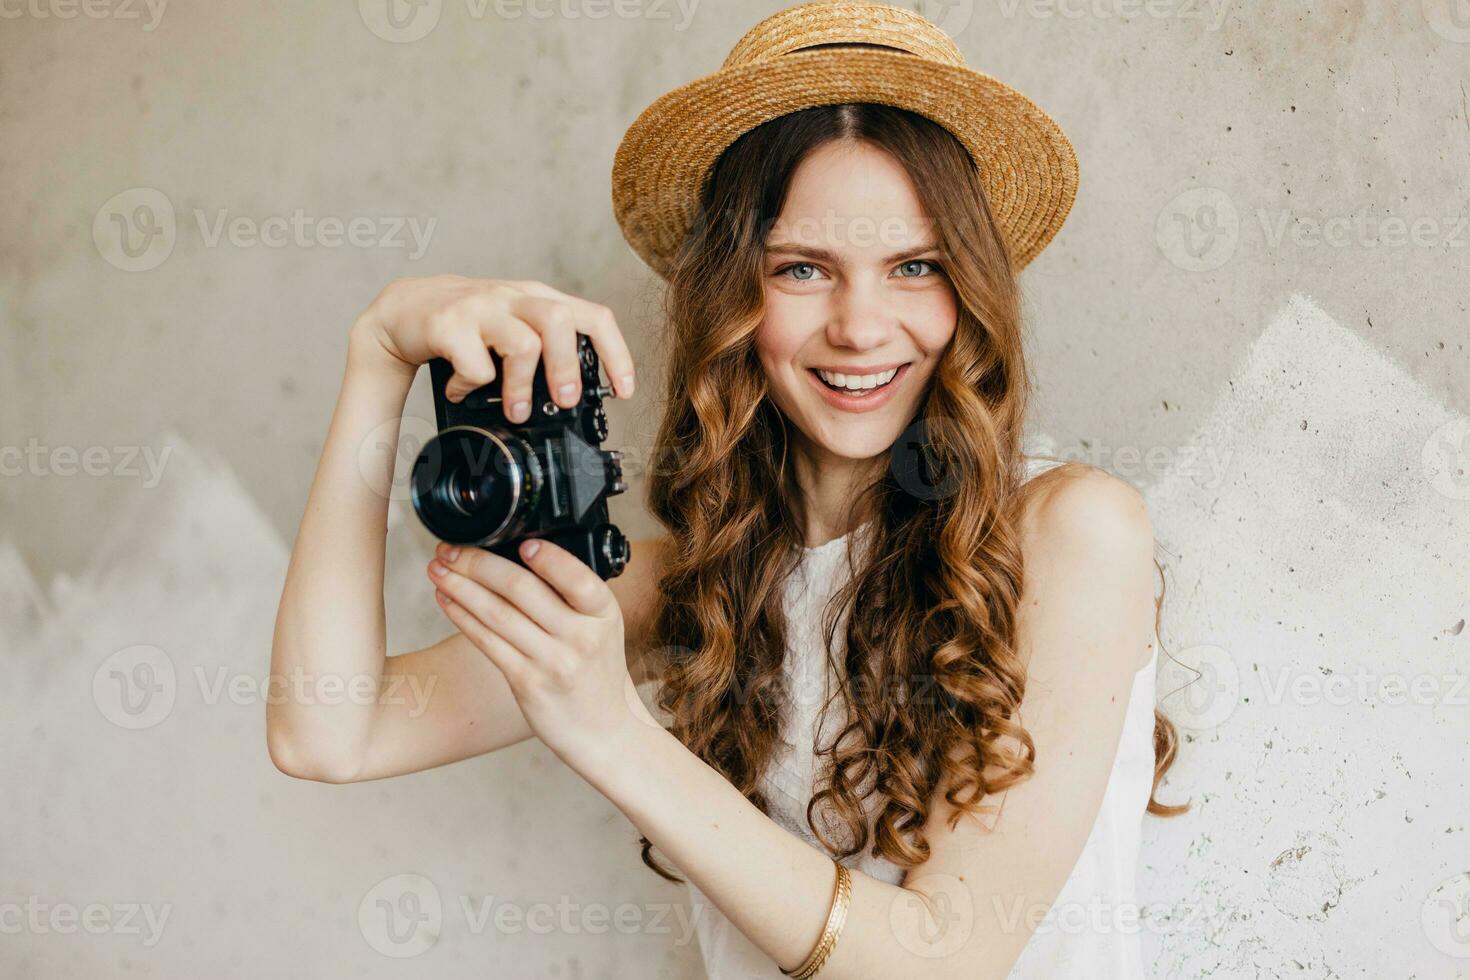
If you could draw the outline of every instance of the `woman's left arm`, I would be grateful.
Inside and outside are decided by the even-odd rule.
[[[926,826],[931,855],[897,886],[854,872],[846,925],[820,976],[828,980],[921,974],[927,977],[1004,978],[1069,876],[1098,813],[1117,748],[1133,679],[1154,641],[1153,535],[1137,491],[1114,477],[1099,473],[1059,484],[1030,514],[1023,529],[1027,575],[1018,620],[1019,651],[1029,660],[1020,720],[1036,744],[1036,770],[1030,778],[984,802],[1005,807],[990,823],[965,814],[952,829],[942,789],[936,794]],[[554,752],[603,794],[756,945],[787,970],[804,962],[824,930],[836,873],[831,860],[778,825],[653,720],[634,689],[621,652],[621,614],[605,583],[568,552],[545,543],[522,567],[481,549],[461,549],[444,572],[429,569],[449,618],[506,674],[533,729]],[[1113,909],[1112,920],[1087,927],[1127,929],[1130,910]]]

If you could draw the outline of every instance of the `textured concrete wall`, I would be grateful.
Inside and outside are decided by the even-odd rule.
[[[12,802],[0,820],[0,903],[21,908],[27,924],[0,937],[0,974],[23,976],[400,975],[405,967],[442,976],[677,977],[698,972],[682,894],[642,870],[627,821],[535,744],[403,779],[338,788],[287,780],[265,757],[260,689],[284,564],[340,378],[347,325],[390,277],[438,272],[537,278],[613,305],[643,367],[640,399],[612,407],[614,439],[646,445],[658,359],[652,280],[617,234],[607,179],[618,137],[641,108],[666,89],[709,70],[773,3],[432,0],[390,18],[383,2],[165,4],[0,0],[0,448],[0,584],[7,733],[0,755]],[[1025,274],[1038,389],[1036,432],[1130,480],[1146,493],[1170,569],[1159,693],[1187,736],[1165,800],[1195,799],[1190,816],[1148,821],[1140,883],[1148,952],[1158,976],[1470,976],[1470,690],[1470,595],[1466,172],[1470,157],[1470,19],[1454,0],[1310,5],[1215,0],[952,0],[927,11],[957,38],[972,65],[1016,83],[1061,121],[1081,155],[1082,190],[1064,232]],[[420,574],[429,541],[395,504],[388,595],[392,649],[410,649],[446,632]],[[635,484],[614,515],[633,534],[651,530]],[[422,385],[410,410],[428,417]]]

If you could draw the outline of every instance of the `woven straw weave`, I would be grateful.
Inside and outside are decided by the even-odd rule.
[[[673,257],[696,218],[701,184],[716,158],[741,135],[778,116],[816,106],[853,102],[875,102],[914,111],[949,129],[970,153],[1018,272],[1056,236],[1078,192],[1078,165],[1072,145],[1055,121],[1023,94],[995,78],[968,67],[954,40],[918,13],[880,3],[820,0],[785,9],[761,21],[737,42],[718,71],[671,90],[648,106],[628,129],[613,159],[612,192],[615,217],[630,246],[659,276],[669,277]]]

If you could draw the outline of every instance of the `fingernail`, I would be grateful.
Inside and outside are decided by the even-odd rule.
[[[437,558],[429,563],[429,569],[432,574],[437,577],[441,577],[446,573],[446,568]]]
[[[623,375],[620,379],[620,387],[623,397],[631,397],[634,392],[634,375],[631,373]]]
[[[529,539],[522,547],[522,553],[524,557],[529,558],[535,555],[541,546],[539,541],[535,539]]]
[[[460,547],[452,545],[447,548],[444,556],[446,561],[453,562],[457,560],[460,554]]]
[[[528,418],[530,405],[528,401],[518,401],[512,406],[511,413],[511,417],[513,421],[524,421]]]
[[[568,383],[561,385],[558,389],[558,397],[563,402],[567,402],[573,399],[577,386],[573,383]]]

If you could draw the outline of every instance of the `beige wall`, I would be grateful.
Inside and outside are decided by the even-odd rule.
[[[376,3],[92,5],[92,16],[59,0],[0,0],[0,448],[0,592],[9,729],[0,763],[11,782],[0,863],[0,903],[143,905],[166,917],[159,936],[28,928],[0,940],[5,975],[312,976],[686,976],[698,955],[679,918],[682,893],[641,870],[630,825],[537,744],[403,779],[339,788],[288,780],[266,758],[259,691],[285,559],[337,391],[348,324],[389,278],[440,272],[539,279],[614,306],[642,367],[639,399],[612,407],[614,440],[645,446],[654,417],[657,284],[621,240],[608,203],[610,161],[622,131],[657,94],[717,67],[732,43],[775,3],[629,1],[599,20],[591,0],[523,5],[431,0],[398,36]],[[1081,156],[1081,194],[1061,236],[1024,275],[1039,393],[1035,428],[1144,489],[1171,567],[1165,646],[1210,679],[1164,707],[1191,725],[1169,800],[1192,793],[1200,807],[1184,821],[1148,821],[1140,899],[1176,910],[1208,901],[1216,917],[1146,936],[1160,975],[1393,972],[1445,977],[1469,962],[1452,917],[1470,893],[1464,821],[1467,713],[1449,691],[1467,663],[1466,318],[1470,28],[1441,0],[1404,4],[953,2],[929,7],[977,67],[1017,84],[1060,120]],[[395,652],[446,632],[421,575],[429,541],[397,508],[388,601]],[[1440,695],[1429,705],[1325,704],[1259,686],[1363,670],[1440,678]],[[434,943],[403,962],[374,949],[373,902],[421,891],[441,900]],[[494,925],[499,903],[571,905],[548,936]],[[305,241],[272,248],[247,236],[297,214],[310,224]],[[321,220],[372,221],[371,244],[327,245]],[[613,511],[633,535],[651,530],[637,481]],[[118,223],[154,222],[163,235],[137,256],[123,250]],[[581,911],[622,907],[630,934],[579,926]],[[380,235],[416,221],[427,242],[380,243]],[[158,700],[129,699],[129,682],[154,690]],[[221,217],[247,235],[214,235]]]

